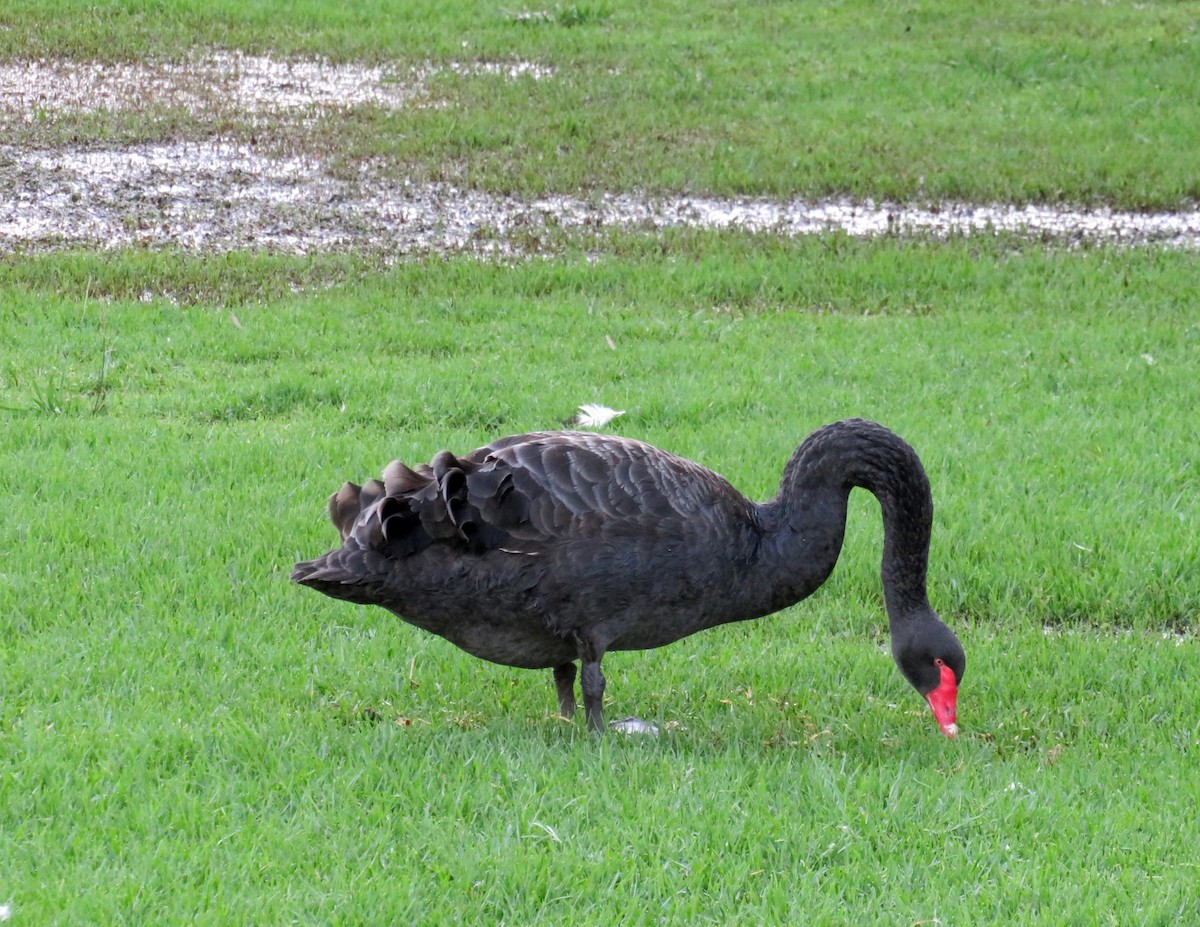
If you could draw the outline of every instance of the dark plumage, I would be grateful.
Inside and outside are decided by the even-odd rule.
[[[575,660],[581,663],[581,686],[589,726],[603,729],[601,659],[607,651],[655,648],[716,625],[768,615],[807,597],[830,576],[842,546],[849,492],[854,486],[870,490],[881,502],[885,530],[882,577],[894,658],[903,675],[930,703],[944,732],[954,736],[954,698],[966,661],[955,634],[937,618],[926,597],[926,572],[933,509],[928,481],[916,453],[894,433],[872,422],[849,420],[822,427],[807,438],[788,461],[775,499],[751,503],[723,478],[697,464],[634,440],[592,433],[546,432],[505,437],[459,458],[444,450],[413,470],[396,460],[363,487],[348,482],[330,499],[329,512],[343,539],[342,547],[295,567],[291,579],[339,599],[379,606],[485,660],[521,668],[553,668],[562,715],[575,713]]]

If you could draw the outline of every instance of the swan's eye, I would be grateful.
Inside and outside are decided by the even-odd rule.
[[[946,666],[944,662],[941,658],[935,658],[934,662],[935,666],[940,667]]]

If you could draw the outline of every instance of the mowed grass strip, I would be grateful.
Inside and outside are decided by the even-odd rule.
[[[793,241],[686,234],[655,243],[615,237],[607,259],[568,258],[497,267],[462,258],[373,271],[346,259],[201,258],[145,253],[51,255],[0,266],[0,318],[4,331],[0,620],[0,897],[35,922],[345,922],[408,918],[546,924],[582,917],[630,924],[853,918],[858,923],[1005,921],[1016,924],[1175,923],[1194,917],[1197,716],[1188,696],[1197,686],[1194,356],[1200,325],[1186,297],[1200,282],[1190,255],[1144,251],[1039,252],[991,242]],[[550,675],[488,666],[382,612],[330,602],[287,583],[291,563],[333,546],[323,500],[345,479],[365,479],[394,457],[423,461],[442,446],[464,451],[502,433],[553,426],[586,400],[626,409],[619,430],[703,461],[758,499],[773,493],[785,458],[812,427],[851,414],[879,419],[912,441],[928,466],[937,503],[930,596],[969,649],[957,742],[945,741],[889,660],[878,578],[879,507],[856,494],[843,558],[826,589],[783,615],[606,661],[611,712],[655,717],[667,730],[659,740],[596,739],[554,718]]]

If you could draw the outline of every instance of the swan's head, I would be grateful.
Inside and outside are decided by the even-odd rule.
[[[955,634],[930,611],[920,618],[904,626],[901,632],[893,635],[893,656],[902,674],[927,701],[942,732],[951,739],[957,735],[956,708],[958,689],[965,671],[965,653]]]

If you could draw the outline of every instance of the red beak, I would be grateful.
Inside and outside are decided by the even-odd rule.
[[[950,667],[939,660],[941,679],[939,685],[925,696],[941,730],[947,737],[954,738],[958,733],[956,718],[956,706],[958,687],[953,671]]]

